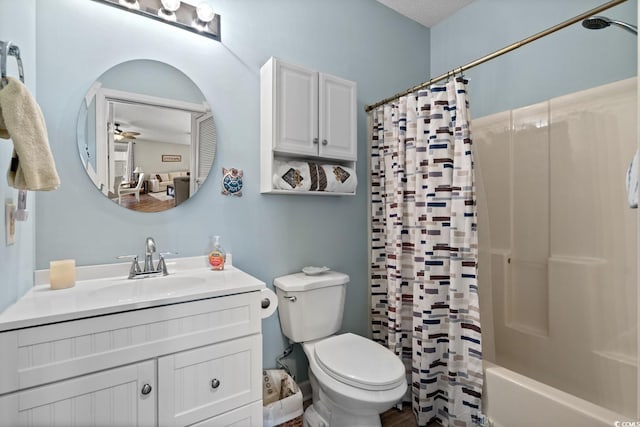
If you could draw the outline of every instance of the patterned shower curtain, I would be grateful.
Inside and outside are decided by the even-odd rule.
[[[413,409],[421,427],[436,419],[444,426],[473,426],[479,422],[483,377],[477,279],[477,261],[478,257],[474,176],[466,80],[459,79],[412,94],[371,112],[371,210],[372,256],[371,283],[373,338],[396,353],[405,362]]]

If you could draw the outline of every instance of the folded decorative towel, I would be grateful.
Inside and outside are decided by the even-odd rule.
[[[274,188],[301,191],[311,191],[311,179],[309,171],[308,163],[303,161],[282,161],[276,160],[274,163],[274,171],[273,182]]]
[[[276,160],[273,181],[274,188],[298,191],[318,191],[331,192],[352,193],[356,191],[357,179],[354,170],[345,166],[321,164],[313,162],[297,161],[282,161]]]
[[[8,82],[5,87],[0,90],[0,138],[12,139],[14,146],[13,156],[7,178],[9,185],[19,190],[46,191],[53,190],[59,187],[60,182],[49,146],[45,122],[40,108],[25,85],[13,77],[8,77]]]
[[[635,155],[630,164],[627,171],[626,182],[627,196],[629,207],[634,208],[638,208],[638,192],[639,178],[638,174],[639,160],[639,154],[637,150]]]

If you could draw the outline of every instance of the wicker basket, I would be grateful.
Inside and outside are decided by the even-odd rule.
[[[263,425],[266,427],[303,427],[303,407],[302,394],[299,388],[293,379],[283,370],[270,369],[263,371]]]

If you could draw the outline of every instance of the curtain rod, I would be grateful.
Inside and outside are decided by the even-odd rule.
[[[572,18],[540,32],[473,61],[465,65],[458,67],[439,76],[429,80],[370,105],[365,106],[365,111],[368,112],[378,107],[401,97],[425,88],[437,82],[445,79],[457,73],[461,73],[476,66],[519,48],[523,46],[590,17],[619,4],[626,2],[628,0],[613,0],[608,2]]]

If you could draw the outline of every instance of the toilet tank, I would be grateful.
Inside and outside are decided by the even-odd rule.
[[[340,329],[342,322],[346,289],[346,285],[349,281],[349,276],[343,273],[329,271],[314,275],[307,275],[303,273],[297,273],[273,279],[278,299],[278,310],[282,332],[293,342],[302,342],[314,340],[332,335]]]

